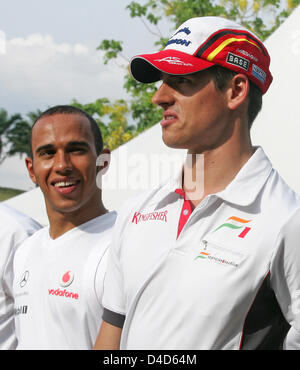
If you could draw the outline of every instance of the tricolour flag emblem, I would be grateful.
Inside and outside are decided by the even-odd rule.
[[[224,223],[215,229],[213,232],[215,232],[225,227],[233,229],[243,229],[243,231],[238,235],[240,238],[244,238],[251,229],[250,227],[247,227],[244,225],[248,223],[252,220],[248,220],[240,218],[235,216],[231,216],[225,221],[228,221]]]

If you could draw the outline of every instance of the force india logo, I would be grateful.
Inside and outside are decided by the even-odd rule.
[[[225,266],[227,265],[228,266],[238,267],[238,264],[234,261],[223,258],[218,257],[211,255],[212,254],[204,251],[203,251],[194,259],[208,259],[214,261],[212,262],[216,262]]]
[[[243,229],[241,233],[237,237],[244,238],[251,229],[250,227],[244,225],[250,222],[252,220],[248,220],[233,216],[232,216],[228,218],[225,223],[222,224],[213,231],[214,232],[216,232],[222,228],[226,227],[232,229]]]

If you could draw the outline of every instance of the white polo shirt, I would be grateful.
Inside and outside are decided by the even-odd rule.
[[[22,244],[15,255],[14,266],[15,277],[13,286],[15,299],[15,312],[16,332],[18,340],[18,349],[55,349],[76,350],[92,349],[101,324],[103,287],[106,268],[108,246],[110,242],[112,229],[116,218],[116,212],[111,212],[95,218],[71,230],[54,240],[49,237],[49,227],[43,228]]]
[[[292,327],[289,331],[285,339],[283,347],[284,350],[299,350],[300,348],[300,333]]]
[[[300,226],[300,198],[285,183],[275,170],[261,148],[257,148],[255,152],[230,184],[222,191],[204,198],[188,217],[178,237],[178,226],[181,225],[187,201],[176,190],[182,186],[176,181],[128,202],[119,214],[111,247],[103,300],[104,309],[103,320],[118,326],[122,326],[122,318],[126,317],[122,332],[121,349],[172,350],[280,348],[290,324],[300,332],[300,305],[296,295],[300,290],[300,227],[289,227],[290,223]]]
[[[12,290],[13,274],[13,257],[16,250],[20,244],[22,242],[36,231],[41,228],[41,225],[26,215],[4,204],[0,204],[0,222],[1,226],[0,231],[0,350],[4,349],[8,350],[15,349],[17,343],[15,334],[14,319],[14,306]]]

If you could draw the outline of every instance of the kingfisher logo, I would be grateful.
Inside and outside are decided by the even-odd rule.
[[[243,229],[243,230],[238,236],[238,237],[243,238],[246,236],[251,229],[250,227],[244,225],[252,221],[233,216],[232,216],[227,219],[228,222],[223,223],[223,224],[216,228],[213,232],[216,232],[224,227],[232,229]]]
[[[74,274],[70,270],[63,274],[63,275],[60,280],[60,284],[62,287],[66,287],[72,284],[72,283],[74,279]]]
[[[143,214],[139,212],[135,212],[131,222],[136,224],[140,222],[141,221],[155,221],[153,220],[167,222],[167,216],[168,210],[161,212],[152,212],[147,214]]]

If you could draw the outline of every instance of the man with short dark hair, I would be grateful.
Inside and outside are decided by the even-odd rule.
[[[131,60],[130,69],[133,76],[138,82],[147,83],[163,80],[153,99],[153,103],[163,108],[162,139],[168,147],[188,149],[187,161],[178,175],[159,188],[130,201],[120,212],[112,241],[103,298],[104,314],[95,349],[161,349],[165,350],[220,349],[280,349],[289,326],[300,332],[300,254],[298,245],[300,238],[300,198],[285,183],[271,164],[261,147],[253,147],[250,136],[250,127],[261,106],[261,95],[266,93],[273,78],[269,70],[270,58],[266,48],[256,36],[235,22],[217,17],[201,17],[188,20],[178,28],[163,50],[157,53],[138,55]]]
[[[31,137],[32,157],[25,160],[31,180],[40,187],[44,195],[49,225],[38,232],[21,245],[14,259],[14,286],[16,331],[19,349],[91,349],[95,341],[97,332],[101,323],[102,305],[102,294],[108,247],[117,212],[108,212],[102,201],[101,189],[97,186],[96,179],[106,171],[108,164],[108,157],[104,158],[99,166],[97,160],[99,155],[109,155],[109,150],[103,148],[102,136],[98,126],[91,116],[77,108],[69,106],[56,106],[44,112],[33,125]]]

